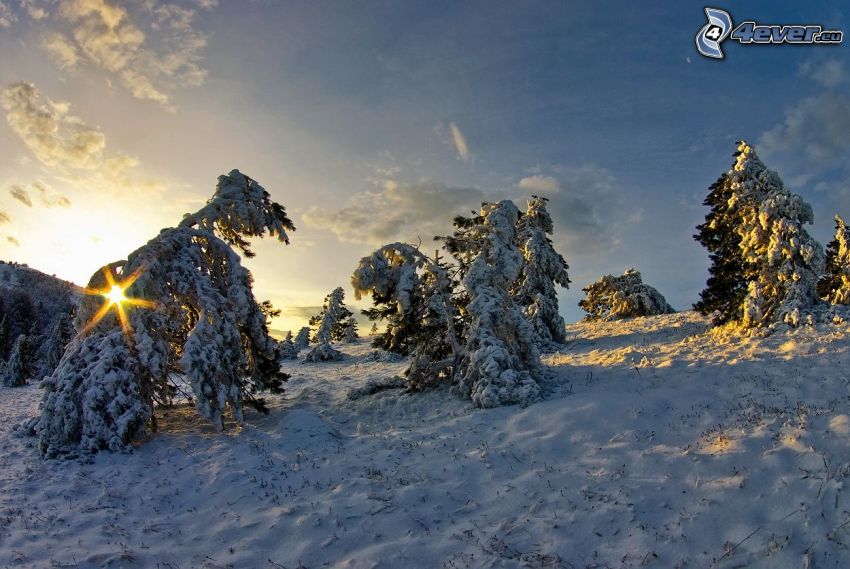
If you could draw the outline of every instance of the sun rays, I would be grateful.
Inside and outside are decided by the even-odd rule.
[[[85,293],[89,295],[100,296],[104,298],[104,303],[91,319],[87,323],[80,333],[85,333],[95,326],[114,308],[116,312],[123,331],[128,335],[132,332],[125,305],[144,308],[153,308],[157,305],[152,301],[126,296],[126,291],[139,277],[145,269],[141,268],[136,270],[125,279],[118,281],[110,268],[104,267],[102,271],[107,284],[102,288],[86,288]]]

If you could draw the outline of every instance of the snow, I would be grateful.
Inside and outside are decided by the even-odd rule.
[[[315,363],[285,362],[282,370],[292,375],[284,395],[268,397],[269,416],[245,409],[245,425],[218,433],[189,406],[159,412],[159,432],[129,454],[99,453],[89,462],[41,459],[34,439],[13,434],[13,426],[36,416],[40,392],[34,385],[0,391],[0,567],[348,567],[850,567],[850,498],[842,491],[850,470],[850,405],[845,368],[850,355],[850,326],[842,323],[783,329],[761,338],[708,329],[708,321],[690,311],[669,315],[567,325],[568,344],[559,352],[543,357],[544,399],[533,405],[479,409],[442,388],[406,395],[392,379],[408,365],[404,358],[378,358],[366,340],[335,346],[348,356],[341,362]]]

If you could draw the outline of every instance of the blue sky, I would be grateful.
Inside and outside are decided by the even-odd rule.
[[[522,198],[533,192],[549,195],[556,226],[555,241],[571,265],[572,288],[562,294],[562,311],[568,320],[579,319],[580,288],[604,273],[619,273],[633,265],[680,310],[691,306],[706,279],[707,256],[691,237],[705,212],[701,202],[710,184],[730,166],[736,140],[746,138],[789,186],[816,206],[815,236],[828,239],[834,212],[850,216],[850,64],[846,45],[826,47],[724,45],[725,61],[708,60],[695,52],[694,35],[705,23],[702,2],[340,2],[132,1],[114,5],[106,0],[0,0],[0,81],[7,91],[22,81],[34,85],[5,106],[6,122],[0,130],[0,209],[10,220],[0,225],[0,258],[21,261],[80,282],[105,262],[120,258],[210,195],[217,175],[236,167],[260,181],[291,213],[298,227],[290,247],[263,241],[249,265],[257,278],[257,293],[285,309],[278,327],[294,327],[335,286],[346,284],[358,259],[385,241],[423,239],[448,230],[452,215],[474,209],[483,199]],[[842,3],[730,2],[712,5],[730,11],[735,21],[753,19],[766,24],[815,23],[838,29],[850,29]],[[41,107],[57,126],[48,137],[30,124]],[[73,145],[80,131],[97,144]]]

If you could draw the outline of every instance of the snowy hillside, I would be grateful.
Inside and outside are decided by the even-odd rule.
[[[350,400],[346,395],[370,381],[398,374],[406,364],[375,353],[366,343],[334,345],[349,357],[324,364],[287,363],[283,371],[293,374],[284,396],[268,398],[273,411],[266,417],[247,411],[247,427],[217,434],[190,409],[174,409],[161,416],[161,432],[129,455],[101,453],[89,464],[41,459],[31,439],[13,436],[12,426],[35,414],[40,394],[36,386],[0,391],[0,567],[159,567],[163,568],[350,567],[850,567],[850,498],[842,492],[850,467],[849,327],[845,324],[808,327],[766,338],[726,338],[707,332],[707,321],[690,312],[608,323],[579,323],[568,326],[568,347],[544,358],[549,392],[540,404],[479,410],[441,390],[406,396],[394,389]]]

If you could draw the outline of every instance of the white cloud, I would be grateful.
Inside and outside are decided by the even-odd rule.
[[[444,234],[451,230],[451,221],[454,215],[468,213],[470,209],[476,209],[485,198],[481,190],[474,188],[451,187],[432,180],[423,180],[412,183],[403,183],[393,180],[384,180],[378,191],[361,192],[350,198],[343,208],[333,212],[314,206],[303,215],[304,222],[309,226],[328,229],[344,242],[378,245],[397,240],[414,241],[420,238],[428,242],[435,234]]]
[[[847,73],[843,63],[838,60],[829,60],[817,65],[809,61],[800,66],[800,73],[811,78],[821,85],[830,88],[839,86],[847,80]]]
[[[772,162],[783,164],[783,170],[787,169],[809,176],[814,175],[817,170],[846,163],[850,157],[850,139],[847,135],[850,130],[850,99],[843,94],[828,92],[823,94],[801,100],[786,112],[785,120],[763,134],[757,144],[758,151]]]
[[[467,142],[465,137],[456,124],[453,121],[450,125],[451,136],[454,146],[457,151],[460,158],[465,162],[469,161],[470,154]]]
[[[49,168],[52,174],[58,178],[91,189],[114,192],[160,190],[163,184],[152,180],[138,180],[134,172],[139,163],[136,158],[118,153],[106,153],[106,138],[102,131],[85,123],[82,119],[71,114],[69,103],[43,100],[35,85],[20,82],[9,86],[0,95],[0,107],[5,111],[7,123],[40,162]],[[62,198],[45,198],[53,205],[63,206]],[[48,195],[47,188],[43,192],[36,188],[43,197]]]
[[[522,190],[537,193],[549,193],[557,191],[561,185],[559,183],[554,177],[538,175],[534,175],[522,178],[518,184],[518,188]]]
[[[17,23],[17,17],[12,11],[7,3],[2,0],[0,0],[0,28],[10,28],[12,24]]]
[[[149,1],[130,4],[117,3],[110,0],[59,0],[55,10],[49,12],[31,0],[27,0],[25,6],[32,17],[45,20],[48,29],[41,41],[41,46],[62,69],[75,69],[85,64],[102,70],[115,79],[136,98],[154,101],[170,107],[171,95],[177,88],[198,86],[205,80],[206,72],[200,65],[208,38],[193,27],[196,11],[173,4]]]
[[[410,242],[430,241],[433,236],[451,233],[451,221],[455,215],[477,211],[483,201],[513,199],[520,209],[525,208],[525,200],[531,193],[549,197],[549,208],[555,224],[555,242],[567,254],[596,254],[609,248],[618,242],[622,229],[638,221],[642,213],[640,208],[627,204],[613,176],[605,168],[589,165],[580,167],[559,167],[549,176],[540,174],[522,178],[514,190],[491,192],[469,187],[453,187],[431,180],[408,183],[385,179],[376,191],[365,191],[352,196],[341,209],[334,211],[313,207],[302,216],[308,226],[330,230],[340,241],[376,246],[398,240]]]

